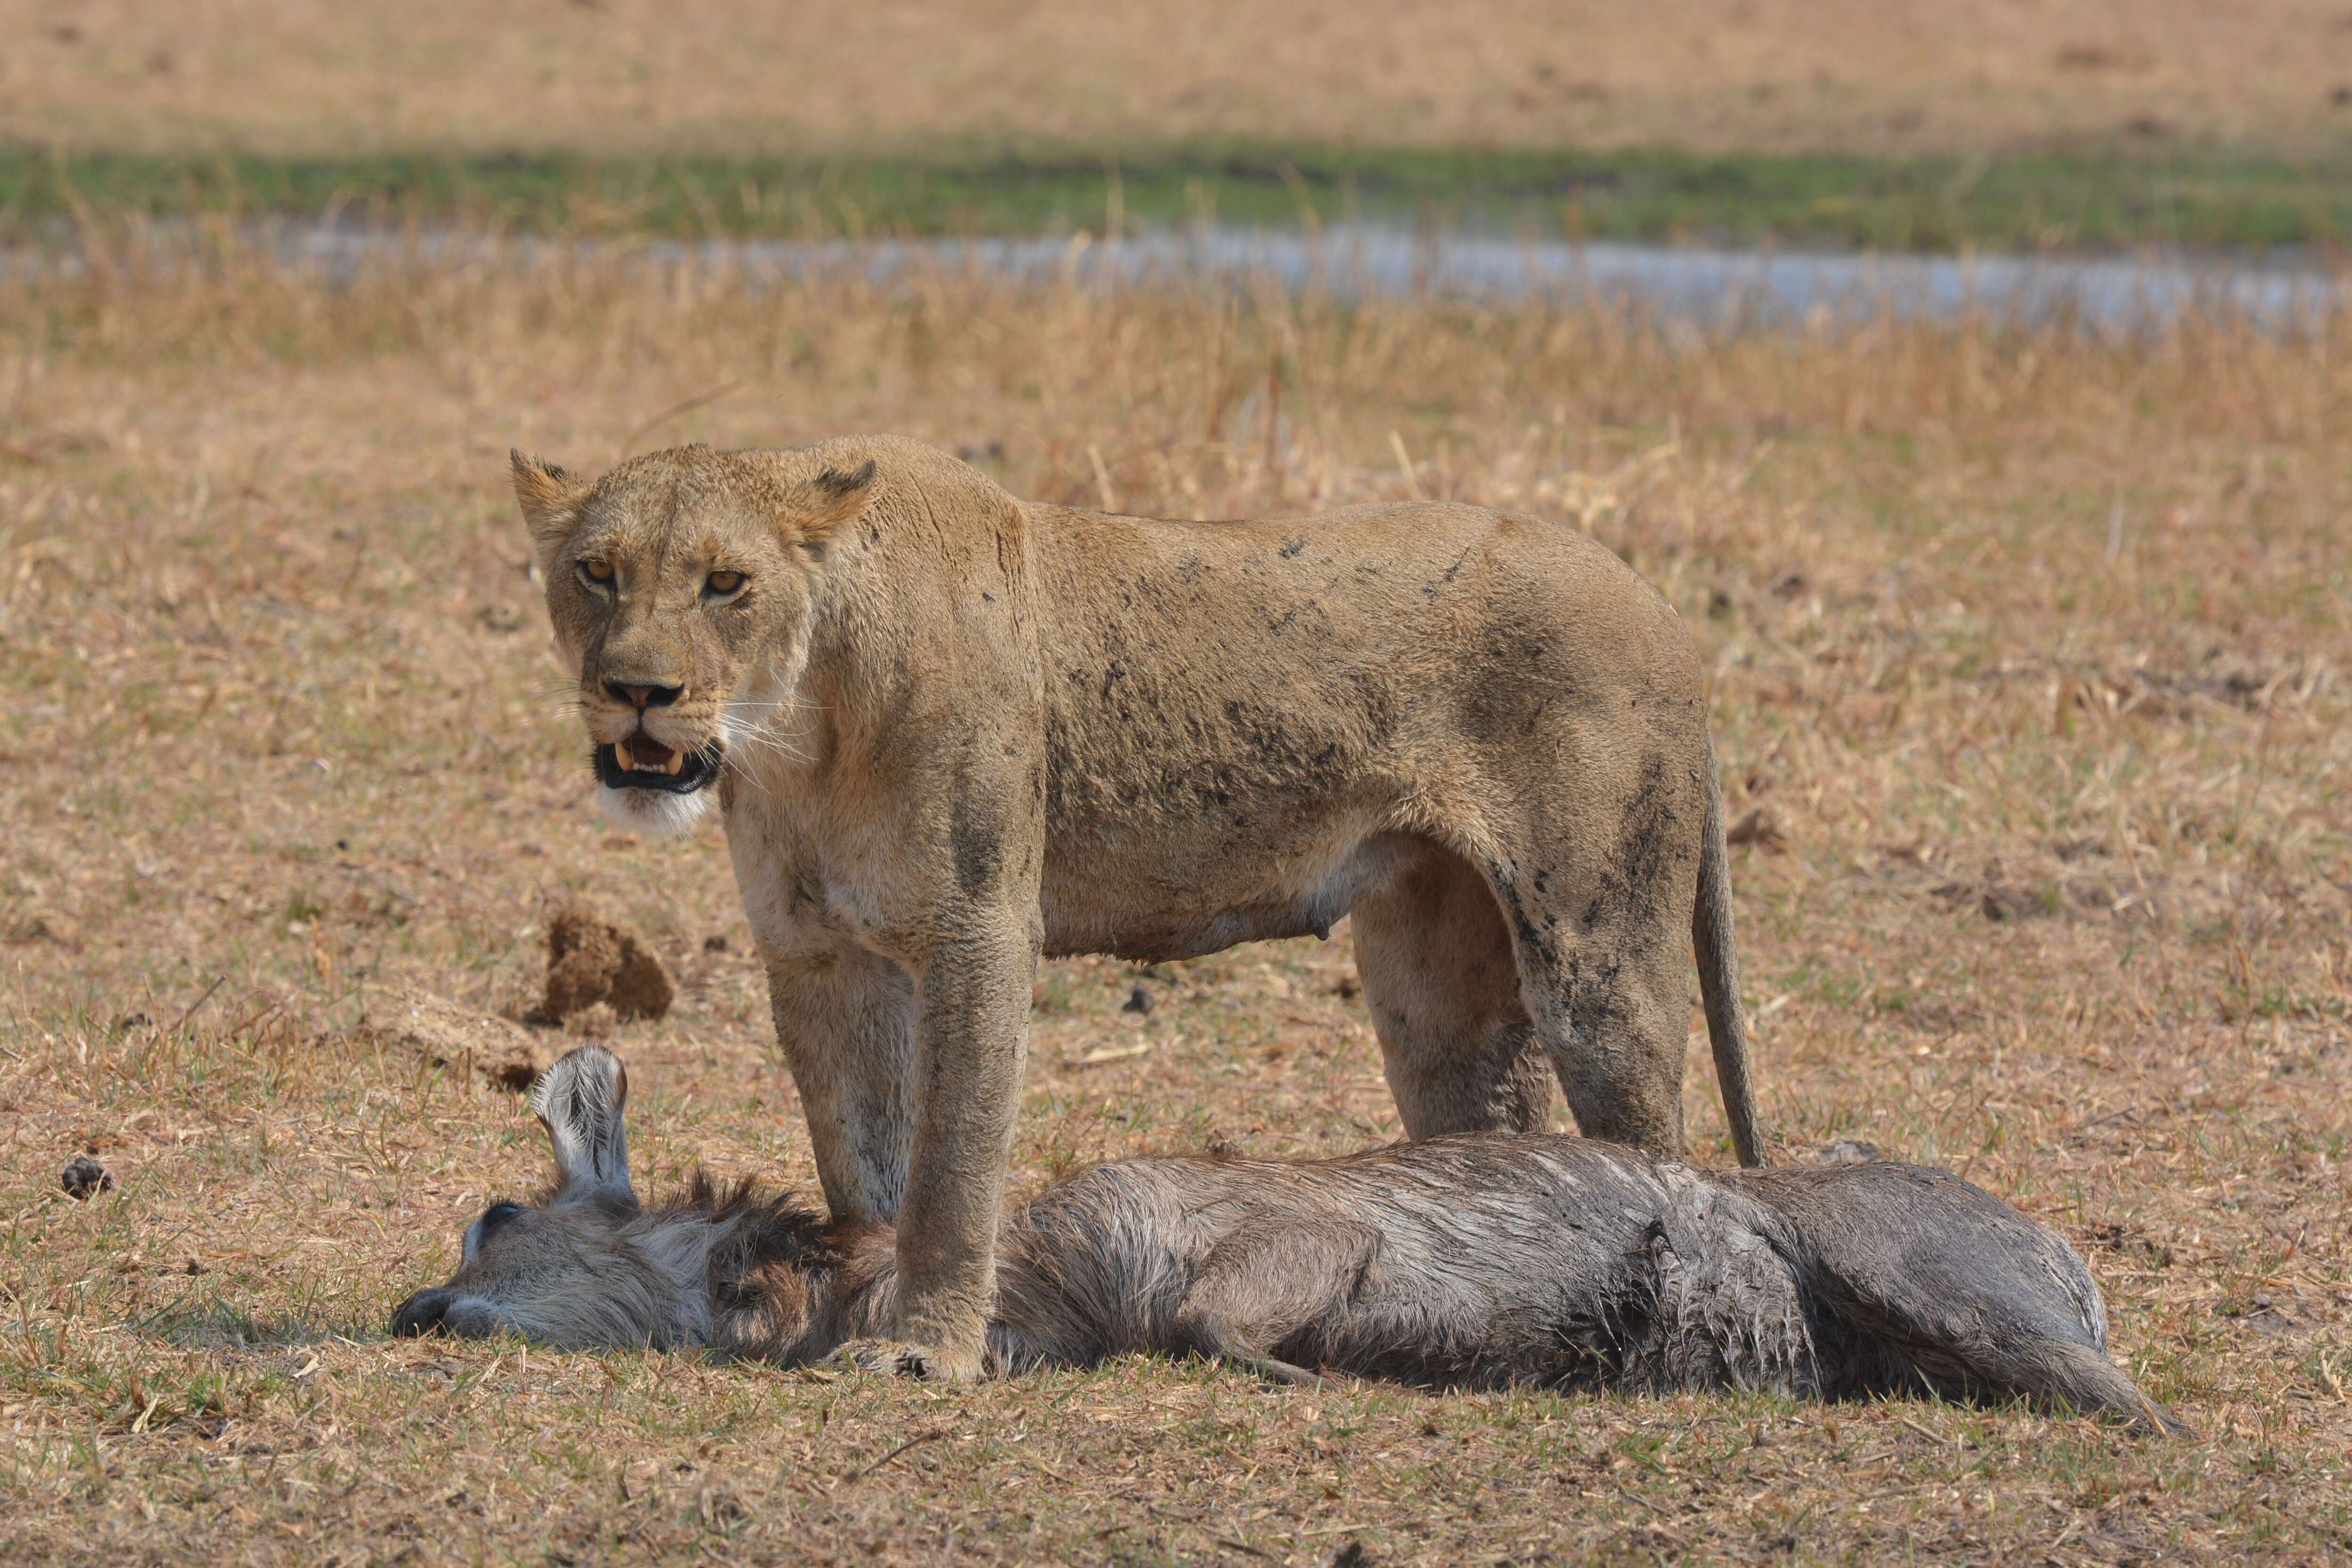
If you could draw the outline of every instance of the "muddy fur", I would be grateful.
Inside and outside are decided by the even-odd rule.
[[[1409,1135],[1544,1127],[1557,1080],[1584,1132],[1676,1156],[1694,952],[1730,1128],[1743,1162],[1760,1159],[1741,1016],[1722,822],[1700,659],[1671,605],[1612,552],[1576,528],[1527,515],[1436,501],[1370,505],[1286,521],[1195,522],[1120,516],[1021,500],[944,452],[897,437],[848,437],[787,450],[645,454],[593,480],[518,454],[512,472],[608,807],[641,828],[684,827],[716,797],[831,1213],[845,1221],[897,1221],[904,1289],[898,1331],[948,1376],[975,1375],[992,1296],[993,1228],[1019,1095],[1031,987],[1041,952],[1174,959],[1352,921],[1365,995]]]
[[[1451,1389],[1529,1384],[1642,1393],[1739,1388],[1826,1399],[1921,1394],[1988,1401],[2019,1397],[2166,1430],[2181,1429],[2107,1359],[2105,1310],[2083,1260],[2054,1233],[1973,1185],[1940,1171],[1884,1162],[1757,1172],[1706,1172],[1599,1142],[1547,1134],[1456,1134],[1317,1162],[1144,1158],[1088,1169],[1009,1215],[999,1231],[997,1309],[987,1329],[984,1370],[1003,1376],[1142,1351],[1228,1358],[1289,1382],[1336,1373]],[[541,1207],[509,1213],[467,1247],[467,1262],[446,1288],[417,1292],[397,1310],[394,1331],[520,1332],[565,1346],[689,1345],[792,1364],[872,1348],[894,1322],[898,1278],[890,1227],[828,1223],[798,1204],[696,1180],[680,1200],[649,1211],[610,1183],[617,1126],[565,1126],[572,1110],[617,1119],[626,1086],[610,1055],[590,1047],[560,1063],[547,1098],[562,1180]],[[575,1078],[612,1081],[614,1091],[576,1094],[559,1086]]]

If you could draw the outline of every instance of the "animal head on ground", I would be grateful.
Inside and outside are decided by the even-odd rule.
[[[746,1353],[774,1353],[801,1341],[808,1328],[817,1288],[840,1260],[820,1218],[791,1202],[757,1202],[747,1187],[722,1193],[698,1173],[680,1202],[647,1209],[631,1183],[624,1119],[628,1078],[620,1059],[598,1046],[572,1050],[547,1072],[532,1094],[532,1108],[549,1132],[556,1168],[556,1184],[534,1202],[494,1202],[467,1227],[459,1269],[446,1285],[412,1293],[394,1311],[393,1332],[486,1338],[509,1333],[567,1349],[711,1345]]]
[[[698,445],[636,457],[590,482],[540,458],[511,453],[512,485],[535,547],[558,651],[573,679],[606,808],[633,829],[679,832],[695,822],[734,749],[762,742],[783,748],[775,722],[794,709],[813,606],[826,554],[840,531],[866,508],[877,489],[877,464],[845,442],[787,452],[720,452]]]

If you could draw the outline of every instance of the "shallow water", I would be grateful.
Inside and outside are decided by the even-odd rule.
[[[881,282],[933,269],[1097,286],[1320,288],[1338,299],[1432,296],[1497,301],[1538,298],[1634,309],[1658,318],[1707,327],[1855,323],[1875,319],[1953,319],[1973,314],[2033,327],[2074,323],[2110,332],[2153,329],[2196,311],[2234,315],[2275,331],[2310,324],[2351,304],[2347,279],[2305,255],[2276,259],[2173,252],[2108,258],[1828,254],[1431,235],[1380,226],[1338,227],[1318,235],[1224,225],[1146,232],[1107,242],[1087,237],[801,241],[491,240],[460,234],[406,236],[290,224],[255,237],[284,260],[348,277],[409,254],[527,267],[616,254],[660,266],[697,262],[770,282],[847,270]],[[71,258],[29,265],[73,267]],[[27,267],[22,255],[0,271]]]
[[[1431,237],[1366,227],[1320,236],[1228,228],[1147,235],[1110,244],[1064,239],[942,241],[737,247],[746,266],[793,271],[847,265],[878,277],[938,264],[1038,279],[1062,275],[1140,284],[1166,278],[1271,279],[1292,290],[1318,285],[1339,297],[1433,295],[1498,300],[1534,298],[1592,301],[1709,326],[1901,318],[1951,319],[1973,313],[2039,326],[2071,320],[2099,328],[2130,330],[2163,325],[2193,310],[2233,313],[2275,329],[2311,321],[2347,304],[2346,281],[2310,262],[2276,264],[2224,257],[2061,258],[1892,256],[1784,253],[1623,244]]]

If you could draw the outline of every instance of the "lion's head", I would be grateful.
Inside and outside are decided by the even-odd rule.
[[[578,699],[606,806],[631,827],[680,832],[694,822],[726,764],[730,747],[762,731],[773,708],[789,702],[805,655],[812,601],[830,540],[866,503],[877,470],[828,447],[793,452],[719,452],[699,445],[634,458],[591,483],[518,451],[511,455],[514,489],[536,547],[558,649],[577,679]]]

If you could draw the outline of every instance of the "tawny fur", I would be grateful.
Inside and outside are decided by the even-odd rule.
[[[518,455],[513,481],[547,576],[549,609],[615,811],[646,827],[680,826],[715,793],[832,1214],[898,1226],[900,1331],[949,1376],[974,1373],[992,1298],[993,1238],[1039,954],[1096,952],[1158,961],[1352,923],[1366,997],[1408,1135],[1544,1127],[1556,1077],[1584,1133],[1678,1155],[1690,963],[1695,950],[1728,1119],[1743,1162],[1759,1159],[1738,993],[1721,810],[1698,657],[1671,606],[1601,544],[1562,523],[1462,504],[1381,503],[1284,521],[1188,523],[1020,501],[949,455],[902,438],[860,436],[784,451],[672,450],[633,459],[591,483]],[[682,774],[619,763],[641,745]]]
[[[1086,1171],[1011,1215],[997,1238],[997,1304],[985,1335],[984,1371],[1003,1376],[1143,1351],[1224,1357],[1290,1382],[1332,1372],[1451,1388],[1528,1384],[1643,1393],[1743,1388],[1811,1398],[1931,1393],[1957,1398],[2025,1398],[2171,1431],[2179,1423],[2138,1393],[2107,1358],[2105,1309],[2083,1260],[2053,1231],[1942,1171],[1890,1163],[1709,1173],[1599,1142],[1544,1134],[1458,1134],[1320,1162],[1136,1159]],[[467,1263],[446,1288],[417,1292],[395,1314],[396,1332],[520,1333],[567,1347],[704,1346],[732,1356],[804,1363],[851,1349],[865,1364],[893,1365],[925,1353],[877,1344],[896,1322],[900,1277],[889,1226],[829,1224],[798,1205],[695,1181],[682,1201],[647,1211],[612,1182],[625,1083],[611,1055],[589,1047],[560,1062],[540,1100],[558,1149],[560,1183],[541,1208],[499,1205],[468,1237]]]

